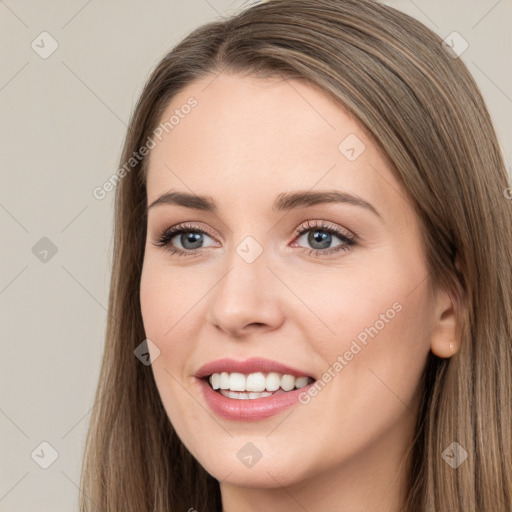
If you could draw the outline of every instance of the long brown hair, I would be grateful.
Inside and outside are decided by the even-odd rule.
[[[423,397],[409,459],[408,497],[403,509],[409,512],[511,512],[512,503],[512,202],[504,192],[510,184],[491,120],[477,85],[460,59],[443,46],[440,38],[412,17],[370,0],[271,0],[196,29],[161,60],[147,82],[132,117],[121,160],[121,166],[147,142],[172,98],[194,80],[222,72],[301,79],[320,88],[351,112],[390,158],[421,223],[430,286],[451,291],[459,321],[459,352],[447,360],[430,354],[423,374]],[[82,472],[80,510],[109,512],[186,511],[192,508],[209,512],[221,510],[219,483],[200,466],[177,437],[161,403],[151,369],[134,357],[134,350],[145,338],[138,296],[146,233],[146,156],[120,178],[116,188],[114,250],[105,351],[86,445]],[[441,453],[455,441],[467,452],[467,460],[455,469],[445,462]]]

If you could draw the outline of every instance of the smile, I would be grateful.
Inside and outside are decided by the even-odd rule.
[[[297,376],[272,372],[267,373],[259,372],[246,374],[235,372],[230,373],[226,372],[214,373],[208,377],[208,381],[213,390],[218,391],[222,396],[233,399],[251,400],[280,394],[304,387],[311,383],[315,379],[305,376]]]

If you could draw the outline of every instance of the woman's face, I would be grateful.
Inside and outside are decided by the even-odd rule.
[[[376,474],[397,464],[412,436],[421,378],[440,311],[427,287],[428,278],[417,218],[388,161],[348,112],[315,88],[295,80],[283,81],[223,74],[189,84],[169,105],[161,122],[172,120],[153,137],[156,145],[150,152],[147,185],[148,205],[171,192],[148,210],[148,227],[141,283],[141,306],[146,336],[153,344],[153,372],[163,405],[179,437],[203,467],[219,481],[249,487],[273,487],[291,485],[324,472],[363,468]],[[225,361],[199,372],[204,365],[227,358],[241,363],[255,357],[270,360],[270,365],[229,366]],[[249,384],[254,393],[277,384],[281,391],[258,399],[238,391]],[[197,374],[228,373],[214,378],[214,386],[231,387],[231,398],[223,395]],[[185,223],[184,231],[164,238],[166,230]],[[296,375],[316,380],[302,388],[309,380],[283,377],[294,370]]]

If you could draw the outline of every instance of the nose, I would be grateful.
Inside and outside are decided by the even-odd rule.
[[[241,339],[252,333],[261,333],[279,328],[284,320],[282,297],[286,289],[273,272],[268,268],[269,260],[265,251],[254,261],[249,263],[234,250],[227,264],[227,269],[209,295],[208,320],[217,330],[221,330],[232,338]]]

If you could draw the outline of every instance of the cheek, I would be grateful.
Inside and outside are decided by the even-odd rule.
[[[379,283],[364,290],[360,288],[361,294],[339,293],[331,295],[331,300],[322,302],[321,296],[310,295],[311,304],[324,304],[318,310],[323,323],[330,328],[326,335],[315,337],[315,351],[326,361],[325,380],[336,381],[333,387],[349,402],[357,394],[358,407],[366,400],[371,403],[384,392],[394,394],[406,402],[411,401],[430,349],[430,320],[428,292],[424,283],[412,292],[407,283],[395,280],[387,286]],[[311,325],[303,325],[303,330],[311,332]],[[335,377],[326,375],[330,371]]]
[[[325,394],[345,407],[350,404],[355,410],[365,410],[370,417],[388,406],[390,414],[396,404],[401,409],[404,403],[413,405],[418,384],[430,349],[431,309],[430,297],[427,286],[426,273],[420,253],[391,252],[364,264],[360,260],[350,268],[346,267],[328,276],[318,276],[314,284],[310,282],[304,290],[308,289],[308,305],[322,321],[323,326],[315,321],[316,328],[324,335],[308,337],[315,340],[315,349],[326,363],[325,372],[322,377],[327,381]],[[311,315],[301,325],[304,331],[311,331]],[[321,399],[317,401],[320,413],[325,400]],[[333,415],[333,422],[339,421],[339,416]],[[387,421],[382,416],[379,421]]]
[[[141,312],[147,337],[163,340],[172,338],[175,330],[183,326],[178,322],[186,313],[187,309],[190,310],[193,303],[193,289],[184,280],[180,280],[180,273],[172,271],[166,267],[153,255],[147,255],[142,270],[140,288],[140,298]],[[187,307],[189,300],[191,304]]]
[[[323,337],[322,343],[316,345],[316,350],[327,364],[319,382],[320,389],[316,395],[304,398],[304,417],[322,419],[315,423],[316,436],[321,439],[333,439],[352,440],[348,443],[340,443],[339,448],[333,449],[333,443],[326,443],[318,448],[322,453],[322,466],[329,467],[336,464],[342,459],[351,457],[364,446],[373,446],[386,432],[397,431],[404,437],[413,427],[418,397],[418,387],[429,350],[428,320],[425,288],[419,286],[412,294],[405,282],[400,283],[395,280],[393,287],[373,287],[372,301],[365,300],[365,295],[358,296],[337,294],[336,305],[331,304],[323,311],[326,319],[331,315],[332,321],[331,326],[337,335]]]
[[[424,328],[429,317],[428,298],[426,288],[426,271],[419,249],[410,242],[408,252],[389,246],[369,251],[361,251],[348,258],[336,268],[320,269],[315,272],[302,272],[294,277],[294,291],[299,297],[303,297],[312,315],[299,315],[295,312],[295,319],[307,318],[310,328],[305,323],[303,328],[311,330],[312,320],[317,327],[317,334],[314,339],[318,349],[327,351],[343,349],[348,341],[358,338],[363,343],[378,334],[378,338],[384,338],[383,333],[389,332],[388,348],[398,348],[402,340],[412,336],[415,327]]]
[[[187,369],[185,363],[189,360],[194,346],[190,342],[195,336],[191,329],[190,315],[194,315],[193,306],[197,299],[193,300],[193,293],[183,293],[187,283],[181,283],[177,275],[162,267],[154,264],[149,259],[143,266],[140,287],[140,299],[141,311],[146,337],[156,344],[160,351],[159,357],[155,360],[152,366],[158,387],[163,383],[166,390],[170,387],[174,388],[174,378],[183,383]],[[179,341],[186,339],[186,343]]]
[[[190,341],[194,335],[188,328],[186,312],[190,310],[194,301],[189,305],[184,302],[185,296],[190,297],[190,293],[183,294],[185,283],[180,284],[179,273],[173,273],[171,279],[169,271],[154,263],[148,258],[144,264],[141,277],[140,290],[141,311],[146,337],[158,346],[160,352],[159,356],[152,364],[152,369],[159,395],[168,416],[177,432],[181,433],[180,438],[185,442],[189,439],[186,433],[191,425],[200,421],[199,411],[191,405],[190,395],[186,388],[187,382],[187,373],[186,361],[190,360],[194,347]],[[193,451],[194,447],[187,444],[189,450]],[[179,343],[185,339],[188,343]]]

